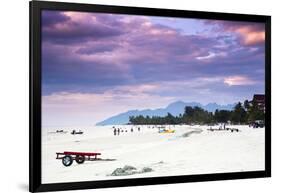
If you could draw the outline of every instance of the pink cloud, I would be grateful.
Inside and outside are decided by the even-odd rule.
[[[249,46],[259,44],[264,42],[265,40],[265,31],[263,30],[256,30],[253,28],[249,26],[245,26],[238,28],[234,30],[236,32],[240,34],[242,38],[243,44]]]
[[[221,21],[210,20],[205,22],[207,24],[215,25],[219,27],[220,28],[216,28],[216,30],[221,31],[223,31],[237,34],[239,39],[238,39],[242,45],[249,46],[253,46],[262,44],[265,40],[265,28],[264,24],[260,23],[241,22]]]
[[[254,80],[252,80],[246,76],[236,75],[237,76],[232,76],[224,78],[224,83],[230,86],[235,86],[248,85],[252,85],[256,83]]]

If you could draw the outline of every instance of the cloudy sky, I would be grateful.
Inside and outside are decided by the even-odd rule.
[[[258,23],[173,18],[165,17],[151,17],[94,13],[43,11],[42,18],[42,118],[43,126],[77,126],[92,125],[111,116],[127,110],[166,107],[169,103],[181,100],[187,102],[199,102],[203,104],[214,102],[221,104],[226,104],[249,99],[256,93],[264,93],[264,24]]]

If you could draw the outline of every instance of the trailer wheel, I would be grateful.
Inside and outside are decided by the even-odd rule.
[[[75,159],[75,161],[79,164],[80,164],[84,163],[85,160],[85,156],[77,155]]]
[[[68,155],[67,155],[63,157],[62,160],[63,165],[67,167],[71,165],[72,165],[73,161],[72,157]]]

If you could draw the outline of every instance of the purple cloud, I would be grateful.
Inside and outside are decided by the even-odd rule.
[[[262,33],[262,26],[255,23],[227,22],[204,22],[208,26],[212,25],[216,30],[216,34],[207,34],[187,35],[169,25],[153,23],[149,17],[71,12],[58,12],[54,15],[48,12],[43,18],[43,29],[42,33],[43,39],[42,55],[43,75],[43,93],[49,93],[63,91],[96,92],[103,92],[118,86],[175,81],[194,82],[198,77],[209,78],[221,77],[217,83],[211,82],[199,88],[204,89],[212,88],[214,90],[233,93],[234,87],[228,87],[225,82],[238,86],[249,86],[255,90],[264,86],[258,83],[264,78],[264,45],[262,41],[255,41],[251,39],[256,34]],[[243,84],[244,80],[252,84]],[[245,93],[250,91],[241,89]]]
[[[72,44],[84,42],[92,40],[120,35],[125,32],[117,26],[113,26],[106,22],[100,22],[100,19],[96,19],[100,16],[99,15],[95,16],[95,15],[85,13],[65,12],[56,12],[55,16],[52,11],[44,11],[42,17],[42,24],[43,22],[42,33],[43,41],[48,41],[59,44]]]
[[[55,24],[62,23],[66,22],[71,19],[71,18],[67,16],[61,12],[55,11],[43,11],[42,14],[42,25],[44,28],[54,26]]]

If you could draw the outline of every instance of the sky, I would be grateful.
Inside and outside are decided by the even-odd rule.
[[[151,109],[164,107],[173,102],[178,101],[208,103],[228,104],[252,98],[253,94],[264,94],[265,62],[264,50],[265,46],[265,27],[263,23],[243,22],[163,17],[94,13],[50,11],[44,9],[42,16],[42,120],[42,126],[82,126],[92,125],[116,114],[130,110],[139,109]]]

